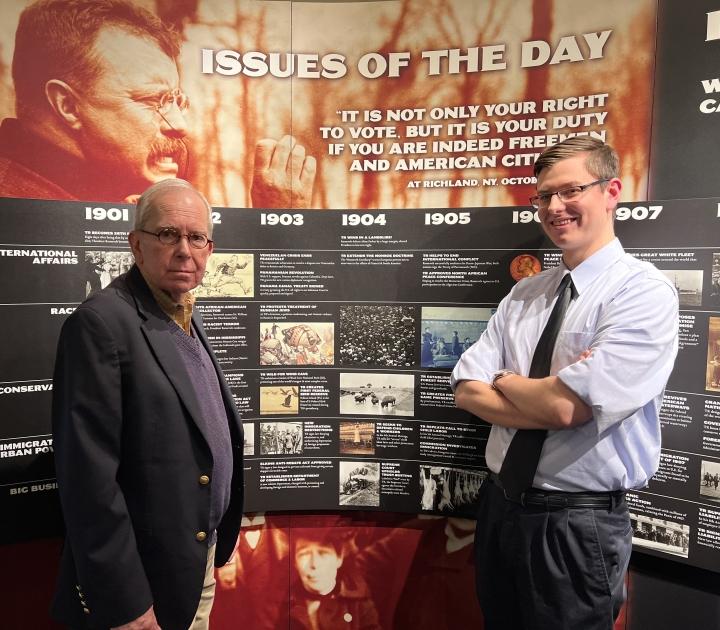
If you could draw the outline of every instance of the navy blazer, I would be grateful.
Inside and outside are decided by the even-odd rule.
[[[59,579],[51,613],[56,620],[73,628],[107,628],[122,625],[142,615],[152,604],[162,630],[187,630],[193,620],[203,587],[208,549],[202,534],[208,535],[213,458],[205,433],[206,427],[193,386],[171,333],[166,316],[157,303],[138,268],[134,266],[105,289],[90,296],[66,321],[60,335],[53,384],[53,433],[58,483],[67,532]],[[204,331],[197,308],[192,321],[216,368],[234,448],[231,503],[218,528],[215,566],[226,564],[234,548],[239,530],[243,504],[242,425],[230,391]],[[210,483],[201,483],[202,476],[210,477]]]

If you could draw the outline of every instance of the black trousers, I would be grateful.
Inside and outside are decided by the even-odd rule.
[[[632,534],[627,504],[623,502],[611,511],[606,509],[563,509],[553,510],[519,505],[506,499],[501,489],[488,478],[479,492],[479,508],[475,542],[476,585],[478,597],[485,619],[485,630],[612,630],[626,595],[624,581],[632,545]]]

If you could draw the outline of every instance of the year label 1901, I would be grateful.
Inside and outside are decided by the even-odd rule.
[[[99,207],[94,208],[86,207],[86,220],[101,220],[108,219],[114,221],[129,221],[127,208],[120,209],[116,208],[107,209]]]

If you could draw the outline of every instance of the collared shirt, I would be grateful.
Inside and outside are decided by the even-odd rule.
[[[175,302],[167,292],[161,289],[149,280],[145,274],[142,274],[158,304],[165,313],[179,326],[189,335],[192,336],[192,332],[191,321],[195,296],[189,292],[185,294],[184,301],[180,303]]]
[[[550,375],[555,375],[592,408],[593,417],[582,425],[548,432],[533,485],[537,488],[566,491],[608,491],[643,487],[658,469],[661,438],[659,414],[663,393],[677,354],[679,305],[676,291],[668,279],[652,265],[625,253],[617,238],[569,272],[564,264],[520,281],[501,303],[480,340],[463,355],[454,370],[451,381],[453,389],[460,380],[473,380],[490,383],[496,370],[508,369],[527,377],[535,347],[552,311],[561,279],[566,273],[570,273],[578,294],[568,308],[555,348]],[[493,425],[486,449],[486,462],[491,471],[498,473],[515,430]],[[577,361],[588,348],[592,352],[586,360]]]

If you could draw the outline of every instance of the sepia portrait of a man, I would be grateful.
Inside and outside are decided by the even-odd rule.
[[[186,115],[191,102],[182,90],[178,64],[183,41],[180,33],[146,10],[126,0],[42,0],[27,7],[21,14],[16,32],[12,68],[16,118],[6,117],[0,127],[0,196],[132,203],[147,186],[167,178],[192,178],[194,162],[204,159],[192,151],[188,141],[191,130]],[[316,166],[314,158],[305,156],[305,149],[288,134],[279,141],[264,139],[257,142],[251,193],[253,207],[308,207],[310,201]]]

